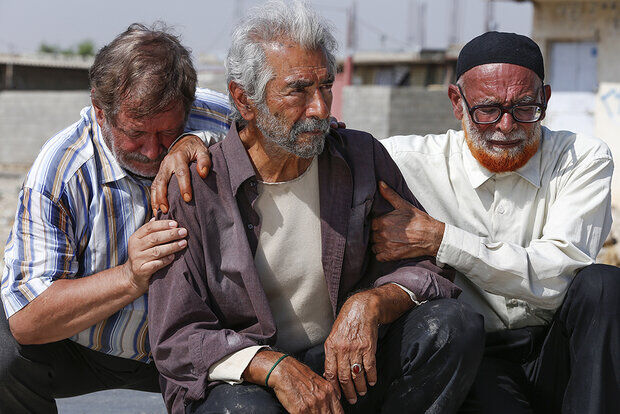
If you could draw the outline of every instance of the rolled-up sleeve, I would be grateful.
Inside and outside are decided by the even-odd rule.
[[[2,300],[6,316],[10,317],[41,294],[56,280],[74,275],[78,271],[77,250],[72,226],[73,222],[64,207],[43,194],[25,186],[20,193],[15,221],[5,249],[5,264],[2,280]]]

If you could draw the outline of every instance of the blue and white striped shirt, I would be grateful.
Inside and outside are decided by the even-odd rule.
[[[5,265],[1,285],[1,296],[7,318],[21,309],[43,292],[57,279],[73,279],[88,276],[124,263],[128,258],[127,249],[129,237],[151,217],[149,188],[150,181],[136,178],[121,168],[104,142],[92,106],[81,110],[81,119],[49,140],[43,147],[27,176],[21,191],[15,221],[5,249]],[[144,361],[149,361],[150,353],[147,335],[147,299],[145,294],[106,319],[72,337],[74,341],[91,349],[121,357]],[[197,89],[195,100],[185,130],[206,130],[218,137],[223,137],[228,132],[230,107],[226,96],[206,89]]]

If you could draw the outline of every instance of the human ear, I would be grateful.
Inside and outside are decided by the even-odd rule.
[[[228,86],[229,88],[230,94],[234,102],[236,107],[244,120],[249,121],[255,118],[254,106],[248,98],[246,93],[244,89],[234,81],[231,81]]]

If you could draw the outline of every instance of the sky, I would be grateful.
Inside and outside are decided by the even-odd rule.
[[[160,20],[173,27],[185,45],[192,49],[194,55],[211,54],[222,57],[229,45],[229,35],[233,24],[245,10],[263,2],[256,0],[112,0],[100,1],[68,0],[0,0],[0,53],[34,53],[42,42],[68,49],[84,40],[91,40],[100,48],[133,22],[151,23]],[[455,35],[458,43],[464,43],[485,30],[486,0],[356,0],[358,40],[356,51],[381,50],[398,51],[414,49],[420,37],[424,38],[424,48],[444,49]],[[531,35],[533,7],[530,2],[494,1],[496,29]],[[315,9],[335,25],[340,55],[348,51],[345,46],[347,13],[354,0],[309,0]],[[424,4],[426,9],[424,23],[420,31],[417,4]]]

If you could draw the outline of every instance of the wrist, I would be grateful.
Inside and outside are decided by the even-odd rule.
[[[269,382],[271,378],[273,373],[278,367],[286,358],[290,356],[289,354],[283,354],[274,362],[272,366],[268,371],[265,378],[265,386],[269,388],[270,387]],[[274,386],[270,388],[275,388],[275,383],[277,383],[277,379],[273,379]]]
[[[362,292],[357,293],[349,298],[346,302],[348,303],[348,312],[357,312],[364,315],[366,320],[373,325],[379,325],[381,322],[381,313],[382,309],[381,302],[381,295],[378,294],[376,287]]]
[[[435,220],[434,225],[433,238],[433,242],[431,246],[430,245],[430,250],[428,255],[431,256],[436,257],[440,246],[442,242],[445,229],[445,223]]]
[[[174,146],[175,146],[180,143],[191,139],[195,139],[203,143],[204,145],[204,141],[203,141],[193,132],[185,132],[178,137],[170,144],[168,148],[168,152],[170,152]]]
[[[121,277],[123,281],[124,290],[127,294],[133,298],[141,297],[140,296],[145,293],[148,288],[147,285],[146,289],[137,282],[135,276],[132,271],[129,261],[119,266],[120,270]]]
[[[403,313],[414,305],[414,303],[409,295],[400,287],[392,282],[378,287],[371,290],[375,300],[372,301],[374,310],[370,311],[372,315],[376,315],[376,324],[379,325],[389,324],[398,318]]]
[[[274,365],[284,354],[280,352],[264,349],[256,353],[242,374],[244,380],[258,385],[265,386],[265,381],[270,370],[272,371],[268,379],[269,388],[277,388],[282,380],[283,378],[283,367],[286,362],[290,362],[288,357],[283,359],[274,367]]]

